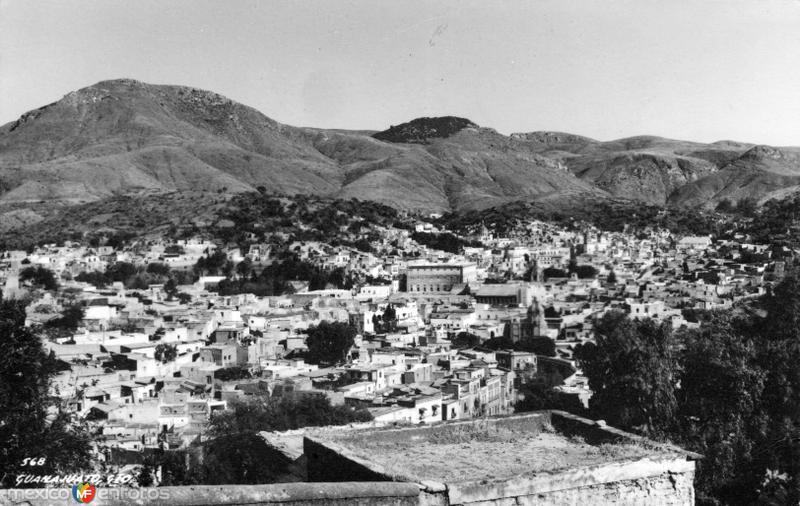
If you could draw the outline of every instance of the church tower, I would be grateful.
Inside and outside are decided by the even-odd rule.
[[[542,271],[538,262],[538,258],[534,257],[532,265],[531,264],[530,282],[537,283],[542,283]]]
[[[525,338],[530,338],[544,336],[546,335],[547,325],[544,315],[544,311],[539,301],[535,296],[532,303],[528,308],[525,329]]]

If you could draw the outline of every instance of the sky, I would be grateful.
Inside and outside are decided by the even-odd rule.
[[[255,108],[277,121],[298,126],[378,130],[422,116],[458,115],[505,134],[540,130],[563,131],[605,140],[637,135],[654,135],[705,142],[727,139],[775,145],[800,145],[800,0],[628,0],[423,1],[335,0],[186,0],[0,0],[0,125],[16,119],[24,112],[57,100],[69,92],[103,80],[125,77],[156,84],[179,84],[208,89]]]

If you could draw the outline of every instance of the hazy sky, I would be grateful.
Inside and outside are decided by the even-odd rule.
[[[731,139],[779,145],[800,145],[800,0],[706,1],[681,0],[425,1],[212,1],[128,0],[124,1],[0,0],[0,124],[13,120],[23,112],[57,100],[70,91],[107,79],[128,77],[152,83],[189,85],[212,90],[256,108],[278,121],[299,126],[380,129],[420,116],[460,115],[505,133],[540,130],[568,131],[604,140],[645,133],[701,141]]]

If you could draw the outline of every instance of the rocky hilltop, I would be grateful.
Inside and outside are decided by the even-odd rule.
[[[447,116],[435,118],[425,117],[416,119],[398,126],[392,126],[387,130],[373,134],[373,138],[383,141],[399,143],[427,143],[434,138],[446,138],[451,136],[466,128],[478,128],[478,126],[467,119],[457,117]]]

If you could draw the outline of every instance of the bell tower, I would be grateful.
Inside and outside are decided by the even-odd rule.
[[[542,283],[542,272],[538,260],[538,258],[534,257],[531,267],[530,282],[538,283]]]

